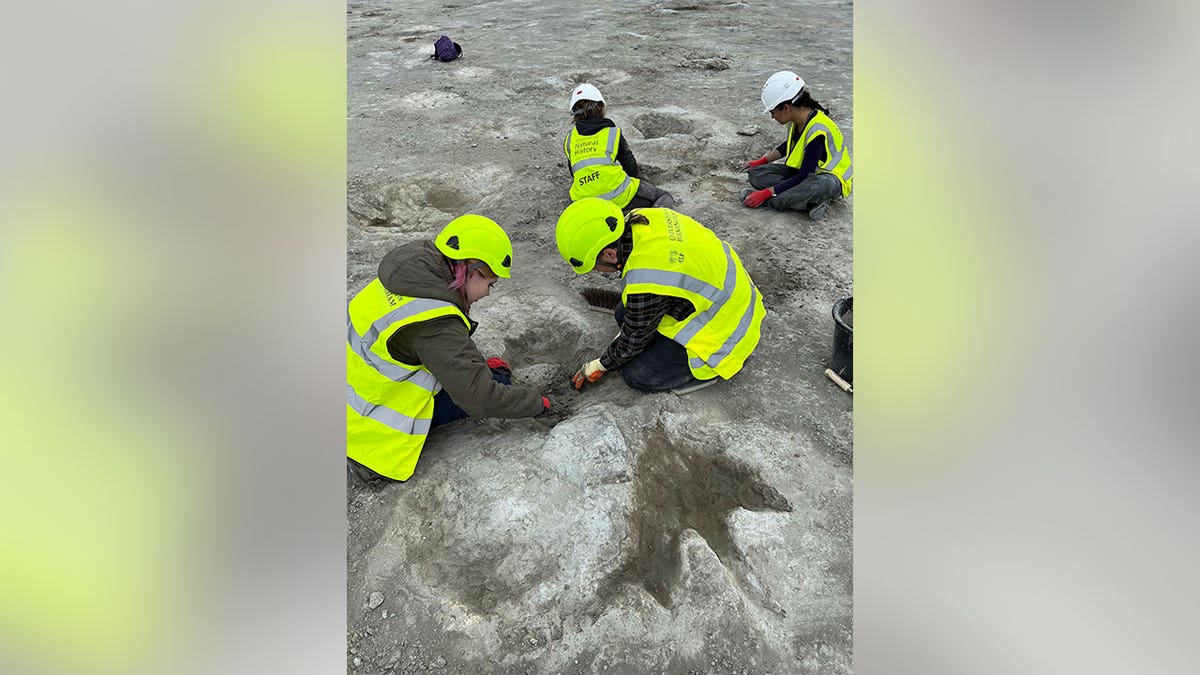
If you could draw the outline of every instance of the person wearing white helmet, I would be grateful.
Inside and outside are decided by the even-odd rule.
[[[823,106],[812,97],[800,76],[790,71],[780,71],[770,76],[762,88],[761,99],[765,112],[778,124],[786,126],[786,138],[784,142],[757,159],[746,162],[741,168],[749,171],[749,181],[753,188],[742,190],[741,201],[748,207],[756,208],[765,204],[777,210],[805,211],[814,219],[823,218],[832,200],[849,195],[852,188],[853,166],[842,133]],[[781,164],[771,163],[781,158],[786,160]]]
[[[597,197],[611,201],[622,209],[649,207],[671,208],[675,202],[670,194],[641,178],[638,164],[624,136],[612,120],[607,118],[604,98],[596,87],[586,82],[573,87],[569,108],[574,125],[564,141],[564,151],[572,180],[570,196],[573,201],[589,197]]]

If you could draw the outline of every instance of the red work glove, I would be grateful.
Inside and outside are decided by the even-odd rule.
[[[747,161],[739,166],[739,171],[742,172],[747,171],[751,168],[766,164],[770,161],[765,156],[757,159]]]
[[[594,383],[598,382],[607,371],[601,364],[599,359],[596,359],[583,365],[577,373],[572,378],[575,389],[581,389],[585,382]]]
[[[486,359],[486,365],[491,369],[498,369],[506,371],[510,376],[512,372],[511,368],[507,362],[500,358],[496,357],[493,357]]]
[[[756,208],[763,204],[767,199],[773,196],[770,188],[766,188],[752,192],[748,195],[743,203],[745,205],[752,208]]]

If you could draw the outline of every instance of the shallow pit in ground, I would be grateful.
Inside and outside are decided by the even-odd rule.
[[[603,86],[615,84],[629,80],[630,74],[622,70],[610,69],[598,69],[592,70],[576,71],[562,76],[571,85],[583,83],[590,83],[600,88],[602,95],[605,94]]]
[[[570,320],[571,315],[546,312],[529,314],[521,324],[513,324],[503,339],[502,355],[514,368],[514,383],[536,387],[551,399],[551,414],[536,419],[554,424],[570,416],[575,408],[574,403],[579,394],[571,385],[571,377],[582,363],[597,357],[599,353],[594,333],[587,324],[577,324]]]
[[[633,119],[634,124],[646,139],[663,137],[672,134],[690,134],[694,128],[693,122],[680,113],[676,113],[656,111],[651,111],[637,115]]]
[[[515,362],[528,363],[574,363],[590,352],[582,347],[583,331],[580,326],[562,321],[553,316],[541,316],[534,314],[529,316],[527,324],[518,332],[504,337],[505,355]]]
[[[425,201],[429,206],[448,213],[458,213],[467,208],[474,200],[473,196],[455,187],[447,185],[434,185],[425,190]]]
[[[647,432],[633,472],[635,494],[629,530],[635,535],[635,543],[623,566],[614,574],[602,595],[612,594],[621,584],[639,584],[665,608],[673,607],[672,589],[680,574],[680,535],[686,529],[696,530],[735,578],[741,577],[736,564],[739,554],[730,534],[727,517],[735,507],[753,511],[792,512],[792,505],[754,469],[710,450],[693,449],[674,440],[660,425]]]

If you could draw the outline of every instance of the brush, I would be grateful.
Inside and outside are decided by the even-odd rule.
[[[622,297],[621,293],[613,290],[593,287],[581,289],[580,293],[588,304],[590,309],[600,312],[611,314],[620,303]]]
[[[824,372],[826,376],[844,391],[851,394],[853,393],[852,385],[834,372],[833,370],[826,368]]]

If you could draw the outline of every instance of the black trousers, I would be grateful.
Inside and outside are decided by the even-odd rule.
[[[666,391],[695,383],[697,379],[692,376],[688,362],[689,358],[685,348],[676,342],[657,333],[647,348],[636,356],[622,367],[622,378],[630,388],[647,393]],[[618,305],[615,310],[615,318],[618,325],[623,323],[625,309],[623,305]]]

